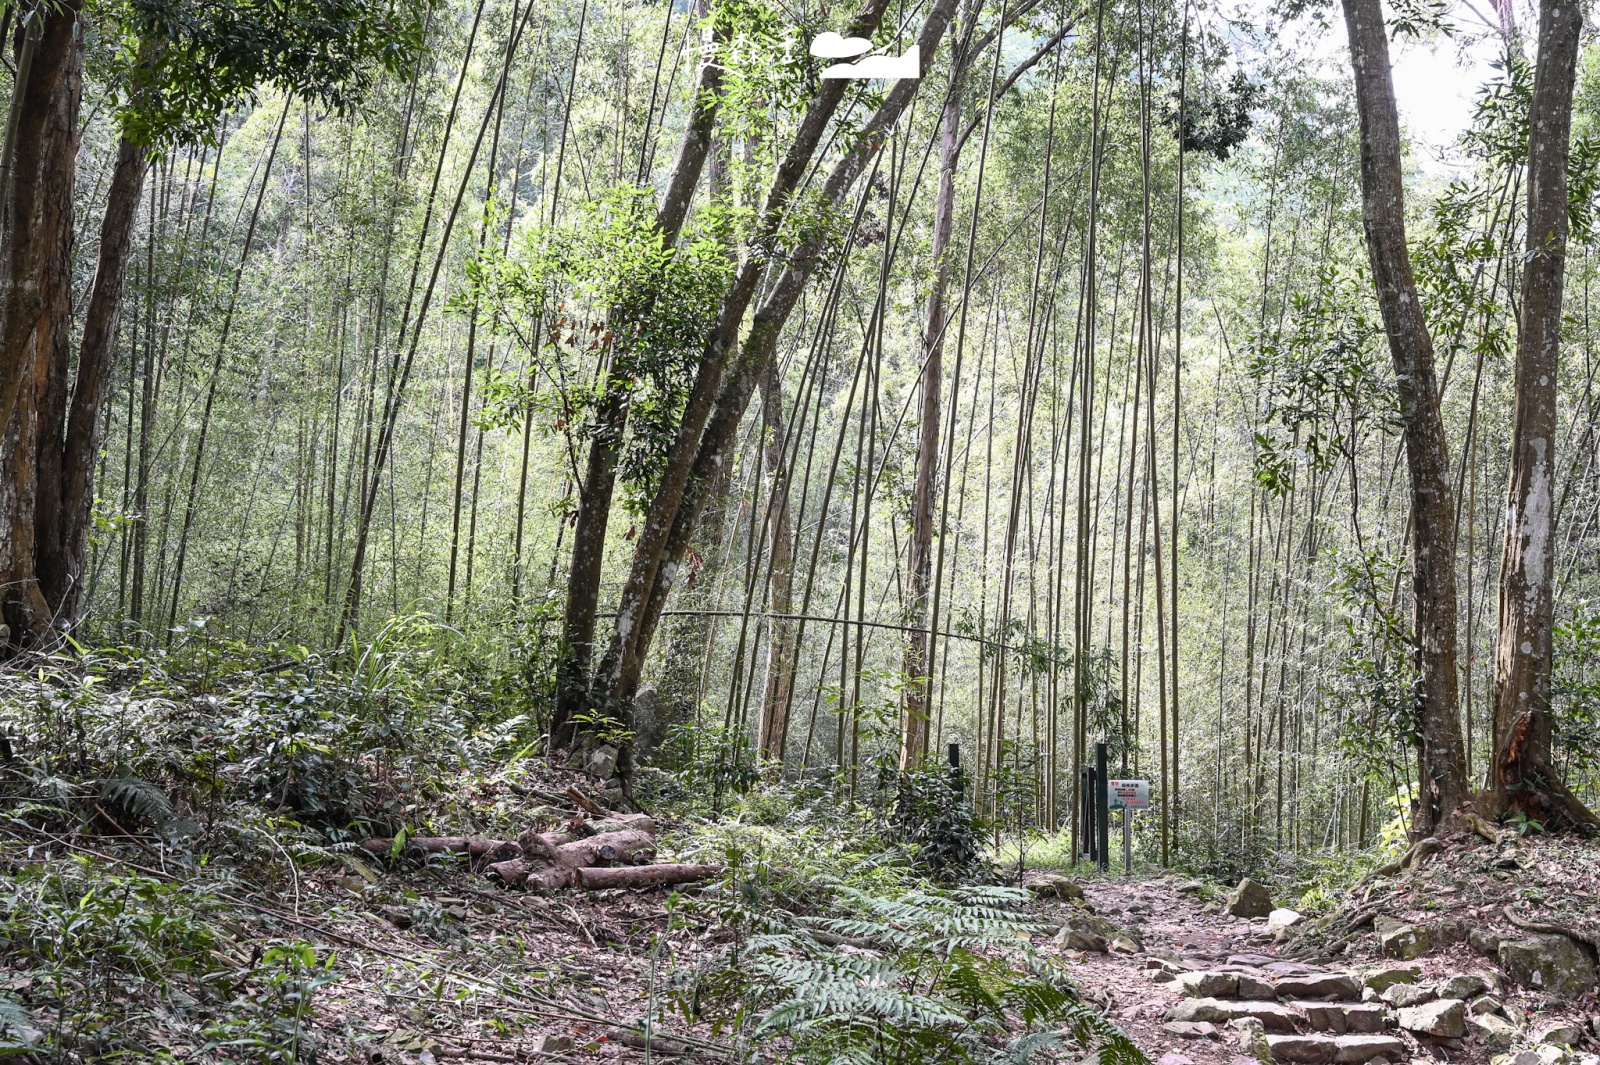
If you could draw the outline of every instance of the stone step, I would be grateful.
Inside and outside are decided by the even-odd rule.
[[[1301,1001],[1290,1004],[1304,1013],[1310,1028],[1318,1032],[1370,1034],[1384,1033],[1386,1026],[1386,1009],[1380,1004],[1356,1002],[1337,1002]]]
[[[1405,1044],[1398,1038],[1390,1035],[1374,1034],[1319,1035],[1267,1035],[1267,1042],[1275,1061],[1297,1065],[1358,1065],[1380,1057],[1392,1061],[1398,1060],[1405,1055]]]
[[[1290,1007],[1274,1002],[1240,1002],[1209,998],[1193,998],[1180,1001],[1167,1013],[1165,1020],[1174,1022],[1226,1024],[1237,1019],[1256,1018],[1270,1032],[1293,1032],[1302,1015]]]
[[[1330,972],[1317,974],[1284,976],[1275,981],[1279,998],[1295,1000],[1351,1000],[1360,998],[1362,989],[1360,980],[1349,973]]]

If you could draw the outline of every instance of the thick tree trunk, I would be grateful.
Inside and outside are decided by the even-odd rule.
[[[68,1],[34,8],[30,17],[40,28],[25,34],[26,71],[20,74],[6,140],[12,151],[3,160],[4,199],[0,199],[0,381],[0,525],[0,606],[11,642],[20,646],[43,645],[52,639],[53,610],[39,585],[35,553],[40,452],[60,450],[41,440],[41,416],[65,401],[65,374],[70,358],[71,306],[71,250],[74,226],[74,193],[84,34],[79,20],[80,2]]]
[[[771,546],[768,604],[771,620],[765,683],[758,733],[758,748],[762,757],[781,764],[785,756],[789,709],[796,665],[796,622],[787,616],[793,608],[794,531],[791,524],[789,470],[785,462],[787,438],[783,415],[783,396],[775,362],[769,361],[761,379],[765,437],[764,458],[771,484],[771,505],[769,515]]]
[[[1541,0],[1537,63],[1529,126],[1527,250],[1518,338],[1513,438],[1501,575],[1499,631],[1496,650],[1495,759],[1491,783],[1498,806],[1518,809],[1547,826],[1600,828],[1600,822],[1560,781],[1551,759],[1550,678],[1552,659],[1554,538],[1555,529],[1554,456],[1557,427],[1557,391],[1568,214],[1567,178],[1572,102],[1584,8],[1575,0]]]
[[[646,529],[636,545],[633,571],[624,590],[613,639],[596,677],[608,712],[621,716],[637,688],[652,636],[708,495],[709,485],[726,462],[754,387],[773,354],[783,327],[794,308],[822,249],[813,242],[800,249],[788,262],[756,310],[748,333],[737,347],[739,323],[755,289],[755,277],[748,278],[749,292],[743,292],[747,274],[764,272],[749,262],[724,303],[723,314],[701,370],[715,362],[715,402],[706,402],[698,420],[704,431],[693,430],[694,421],[687,412],[674,448],[678,449],[692,430],[691,455],[680,474],[666,476],[651,503]],[[916,93],[920,80],[899,80],[824,183],[823,196],[836,208],[880,149],[888,133]],[[916,42],[926,64],[936,53],[954,11],[956,0],[938,0],[929,12]],[[781,169],[774,191],[786,181]],[[726,352],[736,356],[723,365]]]
[[[616,471],[629,412],[630,374],[614,364],[598,411],[579,500],[567,590],[562,657],[558,665],[556,708],[552,724],[552,742],[557,746],[568,746],[574,738],[573,716],[587,708],[595,624]],[[707,41],[707,50],[696,91],[697,109],[681,140],[679,153],[655,221],[665,247],[674,246],[682,229],[712,143],[712,133],[721,95],[722,71],[718,49],[724,31],[714,28]]]
[[[966,70],[965,57],[958,57],[953,67],[951,88],[942,115],[940,168],[935,201],[931,256],[936,266],[928,301],[923,342],[922,392],[908,567],[908,632],[904,666],[906,681],[902,710],[900,764],[902,772],[913,768],[927,755],[931,664],[928,659],[930,641],[929,598],[933,564],[934,502],[939,476],[938,465],[940,443],[942,364],[947,314],[946,301],[951,274],[949,251],[953,233],[956,170],[963,141],[961,137],[963,84]]]
[[[51,444],[40,449],[36,560],[41,589],[61,628],[69,628],[78,620],[93,502],[93,476],[104,424],[103,409],[112,374],[115,341],[132,235],[145,176],[147,157],[143,147],[123,137],[119,144],[102,222],[97,266],[91,288],[69,408],[66,402],[66,366],[47,391],[58,401],[48,411],[39,438]]]
[[[1456,704],[1457,602],[1455,580],[1454,505],[1431,338],[1419,300],[1406,241],[1402,156],[1387,37],[1380,0],[1344,0],[1360,126],[1364,229],[1380,307],[1397,379],[1411,489],[1414,609],[1417,671],[1417,720],[1423,829],[1431,829],[1455,810],[1467,797],[1464,754]]]

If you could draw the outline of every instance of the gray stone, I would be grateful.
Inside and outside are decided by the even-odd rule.
[[[1466,1009],[1463,1001],[1452,999],[1443,999],[1413,1007],[1399,1010],[1397,1018],[1400,1027],[1413,1032],[1443,1038],[1460,1038],[1466,1034]]]
[[[1247,973],[1238,973],[1238,988],[1236,993],[1238,998],[1249,1001],[1274,1001],[1277,997],[1277,991],[1272,982],[1261,977]]]
[[[1191,880],[1178,885],[1175,890],[1177,895],[1199,895],[1203,893],[1206,885],[1203,881],[1197,880]]]
[[[1290,1008],[1276,1003],[1258,1002],[1235,1002],[1203,998],[1199,999],[1186,999],[1177,1003],[1164,1019],[1171,1021],[1206,1022],[1221,1024],[1249,1018],[1259,1021],[1267,1030],[1279,1032],[1294,1031],[1299,1015]]]
[[[1491,1014],[1504,1016],[1504,1010],[1502,1004],[1492,996],[1483,996],[1472,1001],[1469,1005],[1469,1013],[1476,1015]]]
[[[1169,1051],[1161,1056],[1157,1061],[1155,1065],[1194,1065],[1193,1060],[1187,1056],[1174,1051]]]
[[[1209,1022],[1168,1022],[1163,1025],[1163,1029],[1167,1032],[1185,1038],[1210,1038],[1216,1036],[1219,1031],[1215,1025]]]
[[[1363,982],[1365,986],[1379,993],[1397,984],[1414,984],[1420,977],[1420,969],[1415,966],[1387,966],[1366,972]]]
[[[1258,918],[1267,917],[1274,909],[1271,892],[1267,887],[1249,878],[1244,878],[1230,895],[1224,907],[1224,912],[1232,916],[1246,918]]]
[[[1436,986],[1437,995],[1441,998],[1469,999],[1481,994],[1487,990],[1487,983],[1482,977],[1472,974],[1464,974],[1451,977]]]
[[[1381,996],[1382,1001],[1395,1008],[1406,1008],[1416,1006],[1433,1000],[1438,997],[1433,990],[1410,984],[1397,984],[1386,989]]]
[[[1539,1031],[1534,1037],[1535,1043],[1565,1046],[1574,1046],[1583,1036],[1582,1029],[1575,1024],[1562,1023],[1550,1026]]]
[[[1239,1062],[1248,1062],[1253,1060],[1264,1065],[1274,1065],[1274,1057],[1261,1020],[1246,1016],[1229,1022],[1229,1026],[1238,1030],[1237,1046],[1252,1057],[1235,1059]]]
[[[1279,908],[1271,911],[1268,915],[1268,930],[1276,932],[1283,929],[1292,928],[1302,923],[1305,919],[1303,915],[1291,909],[1285,908]]]
[[[1176,979],[1180,992],[1186,996],[1194,998],[1232,998],[1238,993],[1239,974],[1218,972],[1192,972],[1179,975]]]
[[[598,747],[588,753],[584,763],[584,772],[596,779],[604,781],[612,778],[615,774],[619,753],[616,747],[606,744]]]
[[[1338,1034],[1353,1033],[1378,1033],[1384,1031],[1386,1011],[1382,1006],[1369,1004],[1351,1003],[1299,1002],[1292,1004],[1305,1013],[1309,1025],[1313,1030]]]
[[[1491,929],[1483,928],[1471,928],[1468,933],[1468,942],[1472,949],[1478,953],[1492,959],[1497,959],[1501,941],[1501,937]]]
[[[1045,874],[1025,884],[1037,897],[1072,900],[1084,898],[1083,888],[1069,878],[1058,874]]]
[[[1067,950],[1106,953],[1108,949],[1106,939],[1091,931],[1085,931],[1068,925],[1062,927],[1054,938],[1055,944]]]
[[[1563,997],[1576,998],[1596,984],[1595,966],[1573,941],[1562,935],[1531,935],[1523,939],[1502,941],[1499,950],[1500,967],[1517,983]]]
[[[1353,1000],[1359,997],[1361,988],[1359,982],[1352,975],[1345,973],[1324,973],[1302,976],[1286,976],[1277,981],[1276,989],[1280,998],[1319,1000]]]
[[[1429,931],[1423,926],[1407,924],[1380,917],[1375,923],[1381,954],[1404,961],[1419,957],[1431,947]]]
[[[532,1049],[538,1053],[564,1053],[571,1052],[574,1048],[574,1041],[571,1035],[546,1034],[539,1037],[532,1043]]]
[[[1509,1051],[1519,1034],[1517,1028],[1505,1019],[1492,1013],[1469,1015],[1468,1022],[1469,1028],[1483,1044],[1486,1049],[1492,1052],[1500,1052]]]
[[[1396,1037],[1385,1034],[1354,1034],[1337,1037],[1334,1062],[1345,1065],[1382,1060],[1394,1061],[1404,1056],[1405,1050],[1404,1043]]]
[[[1266,1037],[1274,1061],[1301,1065],[1328,1065],[1333,1062],[1337,1049],[1337,1043],[1332,1037],[1321,1035],[1274,1035]]]
[[[1121,955],[1132,955],[1140,953],[1143,949],[1142,941],[1135,932],[1128,930],[1121,930],[1109,940],[1107,945],[1109,952]]]

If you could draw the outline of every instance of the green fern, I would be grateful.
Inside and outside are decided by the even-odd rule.
[[[23,1053],[31,1049],[39,1033],[36,1023],[30,1012],[20,1003],[7,995],[0,995],[0,1038],[0,1055]]]
[[[175,810],[170,800],[162,790],[150,782],[138,777],[125,776],[104,781],[101,792],[102,801],[107,802],[158,829],[175,816]]]

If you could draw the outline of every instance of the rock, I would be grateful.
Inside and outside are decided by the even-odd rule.
[[[1195,998],[1231,998],[1237,994],[1239,978],[1237,974],[1218,972],[1189,972],[1180,975],[1175,979],[1182,994]]]
[[[1381,917],[1374,921],[1381,954],[1401,960],[1411,960],[1424,954],[1431,945],[1429,931],[1423,926],[1407,924]]]
[[[1492,1052],[1503,1052],[1509,1050],[1517,1038],[1518,1032],[1517,1028],[1505,1019],[1492,1013],[1470,1015],[1467,1020],[1469,1030],[1479,1038],[1486,1049]]]
[[[1382,1006],[1354,1003],[1297,1002],[1293,1006],[1304,1011],[1310,1027],[1317,1031],[1339,1034],[1352,1033],[1383,1033],[1386,1012]]]
[[[1583,1036],[1582,1029],[1574,1024],[1563,1023],[1550,1026],[1539,1031],[1534,1037],[1535,1043],[1573,1047]]]
[[[1360,985],[1352,975],[1345,973],[1324,973],[1300,976],[1286,976],[1277,981],[1276,989],[1280,998],[1319,1000],[1349,1000],[1358,998],[1361,990]]]
[[[1206,886],[1204,882],[1199,880],[1192,880],[1179,884],[1174,891],[1180,896],[1199,895],[1203,893]]]
[[[1219,1029],[1213,1024],[1209,1022],[1168,1022],[1163,1025],[1163,1030],[1183,1038],[1211,1038],[1219,1034]]]
[[[1595,967],[1584,952],[1571,940],[1564,936],[1540,934],[1517,940],[1502,940],[1499,949],[1499,960],[1502,969],[1517,983],[1566,998],[1576,998],[1596,984]]]
[[[1205,904],[1202,908],[1202,913],[1212,915],[1220,912],[1221,908],[1219,904],[1213,902]]]
[[[1271,911],[1268,915],[1268,930],[1274,932],[1295,927],[1305,920],[1304,916],[1296,911],[1286,908],[1279,908]]]
[[[1382,1001],[1395,1008],[1406,1008],[1420,1005],[1435,1000],[1438,996],[1430,989],[1408,984],[1397,984],[1386,989],[1381,996]]]
[[[1498,959],[1498,954],[1501,941],[1501,937],[1491,929],[1481,928],[1473,928],[1468,931],[1468,942],[1472,949],[1478,953],[1492,959]]]
[[[1363,979],[1364,986],[1380,993],[1397,984],[1414,984],[1420,977],[1420,969],[1415,966],[1388,966],[1367,972]]]
[[[1064,949],[1100,953],[1106,953],[1108,949],[1107,941],[1096,933],[1082,930],[1066,925],[1055,935],[1053,942]]]
[[[573,1051],[575,1044],[573,1038],[569,1035],[546,1034],[539,1037],[533,1041],[532,1050],[537,1053],[569,1053]]]
[[[1240,1062],[1253,1060],[1264,1065],[1273,1065],[1274,1061],[1272,1050],[1265,1033],[1264,1027],[1260,1021],[1254,1018],[1239,1018],[1229,1023],[1239,1032],[1237,1042],[1240,1049],[1251,1055],[1251,1058],[1235,1059]]]
[[[1504,1016],[1504,1010],[1502,1004],[1496,999],[1490,996],[1485,996],[1476,999],[1469,1004],[1469,1013],[1474,1015],[1493,1014]]]
[[[1413,1032],[1443,1038],[1459,1038],[1465,1035],[1466,1004],[1457,999],[1442,999],[1433,1002],[1398,1010],[1397,1020],[1400,1027]]]
[[[1553,1044],[1545,1044],[1535,1048],[1534,1053],[1541,1065],[1568,1065],[1573,1060],[1573,1056],[1565,1047]]]
[[[1245,878],[1238,885],[1228,899],[1222,911],[1234,917],[1251,918],[1267,917],[1274,909],[1271,892],[1267,887],[1249,878]]]
[[[1274,1001],[1277,997],[1277,991],[1272,982],[1249,973],[1238,973],[1238,985],[1236,994],[1239,999],[1250,1001]]]
[[[1161,1056],[1157,1061],[1156,1065],[1194,1065],[1193,1060],[1187,1056],[1180,1053],[1169,1051]]]
[[[1038,878],[1030,881],[1026,885],[1037,897],[1069,900],[1084,899],[1084,892],[1078,884],[1069,878],[1058,874],[1044,874]]]
[[[1258,1002],[1235,1002],[1204,998],[1181,1000],[1164,1018],[1169,1021],[1228,1023],[1243,1019],[1256,1019],[1265,1029],[1278,1032],[1289,1032],[1295,1029],[1298,1014],[1290,1008],[1276,1003]]]
[[[1449,945],[1465,941],[1468,934],[1468,928],[1462,921],[1447,918],[1433,922],[1430,926],[1431,938],[1436,945]]]
[[[1140,953],[1143,949],[1142,942],[1137,935],[1124,929],[1111,938],[1107,944],[1109,952],[1121,955],[1131,955]]]
[[[1280,1062],[1297,1063],[1301,1065],[1326,1065],[1333,1062],[1338,1046],[1332,1037],[1321,1035],[1275,1035],[1266,1037],[1273,1060]]]
[[[1362,1003],[1377,1003],[1382,1001],[1380,994],[1369,987],[1363,989],[1361,999]]]
[[[1470,999],[1481,994],[1487,990],[1487,984],[1482,977],[1471,974],[1454,976],[1436,986],[1436,992],[1439,998]]]
[[[614,777],[619,755],[618,749],[612,745],[604,744],[589,752],[584,762],[583,771],[593,778],[604,781],[609,780]]]
[[[1382,1060],[1393,1061],[1403,1057],[1405,1052],[1404,1042],[1394,1036],[1383,1034],[1357,1034],[1337,1037],[1334,1061],[1343,1065]]]

